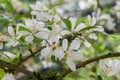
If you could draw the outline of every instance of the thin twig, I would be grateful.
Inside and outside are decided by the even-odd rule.
[[[86,65],[99,60],[102,59],[104,59],[114,57],[120,57],[120,52],[115,52],[117,53],[110,53],[99,56],[89,59],[76,65],[76,67],[77,69],[83,67],[87,66]],[[69,68],[68,70],[65,70],[62,74],[63,78],[64,77],[68,74],[72,72]]]
[[[30,55],[24,58],[17,63],[17,65],[19,65],[23,63],[29,59],[30,58],[36,56],[34,55],[41,51],[44,47],[41,47],[40,49],[35,52],[29,51],[32,52]]]
[[[21,72],[29,76],[30,76],[36,80],[37,80],[36,77],[32,74],[33,73],[25,69],[20,67],[21,66],[16,66],[18,65],[14,64],[4,61],[0,60],[0,68],[5,69],[3,70],[8,70],[12,71],[10,70],[15,71]]]

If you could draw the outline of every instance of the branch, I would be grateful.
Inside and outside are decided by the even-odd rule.
[[[15,71],[21,72],[29,76],[30,76],[36,80],[35,76],[33,76],[32,72],[28,71],[27,70],[16,65],[5,61],[0,60],[0,68],[5,69],[3,70],[7,70],[10,71],[8,70],[12,71],[10,70]]]
[[[36,55],[34,54],[36,54],[44,48],[45,47],[41,47],[40,49],[35,52],[32,52],[30,49],[30,53],[32,53],[28,56],[24,58],[17,63],[17,65],[19,65],[23,63],[29,59],[30,58],[34,56]]]
[[[102,59],[104,59],[114,57],[119,57],[120,56],[120,52],[115,52],[117,53],[110,53],[99,56],[89,59],[76,65],[76,67],[77,69],[83,67],[87,66],[86,65],[99,60]],[[64,77],[68,74],[72,72],[69,68],[68,70],[66,70],[62,73],[62,77]]]

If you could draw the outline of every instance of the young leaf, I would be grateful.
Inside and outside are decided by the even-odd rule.
[[[19,29],[19,31],[23,31],[32,32],[30,30],[22,26],[20,26]]]
[[[94,26],[90,26],[86,27],[80,30],[81,31],[89,30],[93,28],[97,28]]]
[[[53,4],[47,7],[51,8],[49,9],[56,7],[56,6],[60,6],[64,4],[66,2],[61,1],[55,4]]]
[[[51,56],[51,61],[54,63],[56,60],[54,55]]]
[[[71,27],[71,23],[69,19],[64,19],[66,18],[62,19],[65,24],[66,25],[68,30],[70,31],[72,26]]]
[[[9,12],[14,13],[14,9],[10,1],[8,0],[6,0],[7,8]]]
[[[97,76],[96,80],[103,80],[101,76],[102,75],[97,75]]]

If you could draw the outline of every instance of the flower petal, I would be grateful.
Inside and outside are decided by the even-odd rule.
[[[48,34],[45,32],[38,32],[38,33],[34,35],[38,38],[44,39],[48,39]]]
[[[62,34],[63,36],[67,34],[70,34],[70,32],[66,30],[65,30],[61,32],[61,36]]]
[[[86,40],[85,39],[84,44],[86,47],[90,47],[92,45]]]
[[[75,50],[79,49],[80,45],[80,40],[77,38],[73,40],[70,46],[70,50]]]
[[[68,47],[68,40],[66,39],[64,39],[62,43],[62,47],[64,51],[65,50],[66,51]]]
[[[32,42],[34,38],[33,35],[28,35],[27,37],[26,35],[25,41],[29,43],[31,43]]]
[[[74,61],[69,58],[68,57],[66,62],[71,70],[74,71],[76,71],[76,67],[74,62],[72,62]]]
[[[104,32],[104,28],[101,26],[97,26],[97,28],[92,29],[95,31]]]
[[[13,27],[12,26],[8,26],[8,32],[10,35],[10,36],[14,37],[15,36]]]
[[[82,53],[78,52],[79,51],[75,52],[74,50],[72,57],[73,60],[79,60],[83,59],[83,57]]]
[[[106,67],[103,61],[101,60],[99,61],[100,69],[103,70],[105,72]]]
[[[91,26],[94,26],[96,23],[96,19],[97,18],[93,17],[91,22]]]
[[[78,25],[75,30],[77,32],[86,27],[87,26],[83,23],[82,23]]]
[[[57,48],[54,52],[55,57],[59,58],[59,60],[63,59],[65,54],[64,55],[64,50],[63,52],[62,48]]]
[[[75,28],[76,18],[70,17],[69,19],[71,22],[72,26],[72,30],[76,29]]]
[[[91,33],[90,35],[89,33],[89,38],[92,39],[97,40],[98,39],[95,33]]]
[[[51,48],[49,47],[47,47],[41,50],[41,56],[45,57],[49,55],[51,51]]]

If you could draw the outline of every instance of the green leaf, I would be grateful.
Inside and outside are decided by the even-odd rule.
[[[7,8],[9,12],[14,13],[14,9],[10,1],[11,0],[6,0],[6,2]]]
[[[55,56],[53,54],[51,57],[51,61],[54,63],[56,60]]]
[[[80,30],[81,31],[89,30],[93,28],[97,28],[94,26],[90,26],[86,27]]]
[[[19,29],[19,31],[23,31],[32,32],[30,30],[22,26],[20,26]]]
[[[14,21],[20,20],[23,16],[24,18],[24,15],[21,15],[19,14],[14,17]]]
[[[10,18],[9,18],[6,16],[1,14],[0,17],[0,24],[3,26],[7,26],[10,22]]]
[[[5,74],[4,70],[0,68],[0,80],[2,80],[2,79]]]
[[[99,75],[97,75],[96,80],[103,80],[101,76]]]
[[[66,18],[62,19],[65,24],[66,25],[68,30],[70,31],[72,27],[71,24],[70,20],[68,19],[64,19]]]
[[[47,7],[49,8],[50,8],[50,9],[55,7],[58,6],[62,6],[65,2],[64,1],[60,1],[60,2],[53,4]]]

